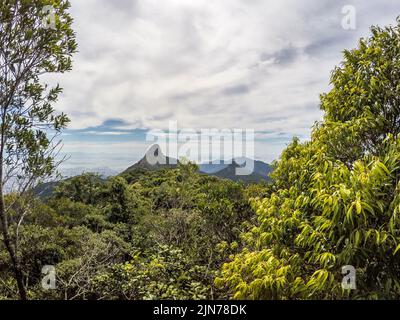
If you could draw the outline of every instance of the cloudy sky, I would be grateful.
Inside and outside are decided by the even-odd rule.
[[[268,162],[279,157],[280,152],[294,135],[307,140],[314,122],[321,119],[319,108],[319,94],[328,90],[330,70],[341,61],[342,49],[355,47],[359,38],[368,35],[369,26],[393,24],[400,11],[400,0],[275,0],[117,0],[71,0],[71,13],[75,20],[74,26],[80,51],[74,56],[74,71],[56,78],[65,90],[56,108],[67,113],[73,121],[63,136],[65,153],[71,156],[65,166],[90,168],[103,166],[122,168],[129,166],[143,155],[147,146],[146,131],[167,128],[170,120],[177,121],[180,129],[217,128],[221,129],[246,128],[256,130],[255,157]],[[356,10],[356,30],[347,30],[341,25],[344,16],[342,8],[351,4]]]

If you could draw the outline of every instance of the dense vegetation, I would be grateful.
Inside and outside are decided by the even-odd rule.
[[[240,233],[245,229],[245,224],[254,216],[248,202],[247,192],[254,194],[261,191],[254,187],[246,187],[239,183],[199,174],[195,165],[181,163],[176,169],[142,172],[132,172],[105,180],[94,174],[87,174],[66,180],[57,186],[52,195],[44,201],[29,199],[32,211],[20,232],[21,263],[29,298],[76,299],[181,299],[227,298],[226,293],[214,287],[214,281],[223,262],[228,260],[229,255],[239,250],[238,242]],[[0,290],[2,298],[17,298],[16,286],[6,253],[3,247],[0,254]],[[41,286],[41,268],[45,265],[55,265],[57,272],[57,290],[44,291]],[[9,195],[6,199],[11,202],[16,195]],[[19,210],[16,203],[13,210]]]
[[[252,229],[243,235],[246,246],[234,259],[223,267],[223,276],[216,281],[222,286],[227,286],[235,298],[266,299],[305,299],[309,298],[332,299],[346,298],[393,299],[400,297],[400,136],[400,19],[396,26],[384,28],[372,27],[372,37],[360,41],[358,48],[344,53],[344,62],[332,72],[332,90],[327,94],[321,96],[321,107],[325,114],[323,121],[313,128],[311,141],[301,144],[296,138],[283,153],[273,175],[274,182],[271,193],[265,198],[259,198],[252,201],[258,220]],[[343,290],[341,268],[346,265],[355,266],[357,290]]]
[[[0,172],[0,299],[283,299],[399,299],[400,292],[400,24],[385,28],[373,27],[370,38],[361,40],[357,49],[344,52],[344,61],[332,72],[332,91],[321,96],[321,106],[325,118],[313,128],[310,142],[300,143],[297,138],[284,150],[271,176],[272,184],[245,184],[200,174],[196,165],[188,163],[157,170],[130,170],[106,180],[95,174],[86,174],[61,181],[47,197],[38,197],[33,186],[42,178],[51,175],[56,167],[53,140],[46,135],[51,131],[60,132],[70,120],[64,115],[56,115],[52,106],[61,90],[58,86],[52,90],[40,82],[42,74],[64,72],[71,69],[71,55],[76,51],[75,36],[71,28],[72,20],[68,13],[69,3],[65,0],[52,1],[58,11],[56,30],[53,34],[36,27],[43,17],[41,7],[51,2],[43,0],[28,1],[14,0],[0,5],[0,20],[2,43],[0,50],[1,121]],[[57,289],[47,291],[42,286],[42,267],[46,265],[55,265]],[[342,266],[355,266],[357,290],[342,288]],[[12,192],[4,191],[7,178],[14,175],[19,187]]]
[[[68,0],[9,0],[0,2],[0,232],[17,284],[20,298],[26,301],[27,295],[21,263],[20,230],[26,216],[30,211],[30,203],[21,200],[18,204],[25,207],[13,213],[10,207],[10,203],[6,203],[5,196],[10,189],[17,191],[22,199],[41,180],[52,176],[59,161],[57,157],[61,146],[58,137],[70,120],[65,114],[56,112],[54,106],[62,89],[59,85],[46,82],[49,76],[70,71],[72,67],[72,56],[77,50],[74,31],[72,29],[72,19],[68,10],[70,6]],[[49,16],[46,11],[49,5],[53,8],[54,14]]]

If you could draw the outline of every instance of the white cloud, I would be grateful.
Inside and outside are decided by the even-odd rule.
[[[113,131],[85,131],[81,133],[84,134],[91,135],[108,136],[112,136],[127,135],[131,134],[131,132]]]
[[[251,128],[257,131],[284,132],[290,135],[308,135],[312,124],[322,117],[318,108],[319,94],[329,89],[330,70],[341,61],[341,50],[355,46],[359,37],[367,35],[369,25],[393,23],[400,12],[399,0],[342,1],[298,0],[267,1],[263,0],[168,0],[164,1],[156,0],[72,0],[72,14],[75,19],[74,27],[78,35],[79,53],[75,56],[74,71],[58,78],[65,91],[57,108],[69,114],[72,119],[71,128],[80,129],[97,126],[110,119],[120,118],[131,124],[129,128],[167,128],[169,120],[177,120],[182,128]],[[346,4],[354,4],[357,10],[358,26],[357,31],[347,31],[341,28],[341,7]],[[275,147],[274,156],[279,154]]]

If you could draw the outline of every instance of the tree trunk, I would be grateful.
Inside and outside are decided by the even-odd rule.
[[[11,243],[9,235],[7,217],[6,213],[2,186],[0,184],[0,211],[1,229],[3,236],[3,241],[7,250],[8,251],[13,268],[15,278],[17,282],[20,298],[22,300],[27,300],[27,295],[25,286],[23,280],[23,274],[20,267],[17,255]]]

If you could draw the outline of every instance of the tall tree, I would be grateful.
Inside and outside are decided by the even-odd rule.
[[[72,62],[72,55],[77,49],[74,32],[71,27],[72,19],[68,12],[70,5],[69,0],[9,0],[0,2],[0,216],[2,239],[9,254],[14,271],[21,299],[27,299],[23,274],[19,264],[18,231],[28,210],[22,210],[17,217],[9,215],[9,206],[6,205],[4,197],[7,186],[13,185],[20,196],[24,196],[40,178],[51,176],[57,166],[56,158],[60,143],[56,140],[61,130],[70,122],[66,114],[57,114],[52,106],[61,91],[60,85],[51,86],[43,81],[43,75],[53,73],[61,73],[71,70]]]
[[[324,120],[313,130],[311,141],[301,143],[296,139],[284,150],[272,176],[274,182],[267,197],[252,201],[259,221],[242,236],[245,241],[244,249],[234,257],[233,261],[224,265],[221,278],[217,278],[217,283],[228,288],[235,299],[400,299],[400,130],[400,18],[396,24],[385,28],[373,27],[371,37],[361,40],[357,49],[345,51],[343,63],[332,74],[332,90],[321,97],[321,107],[325,112]]]

